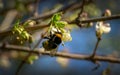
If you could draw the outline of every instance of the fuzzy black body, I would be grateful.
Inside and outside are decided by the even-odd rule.
[[[61,33],[57,33],[52,36],[51,37],[49,40],[53,42],[58,45],[62,42],[62,38],[61,40],[62,36],[62,34]]]
[[[46,48],[44,49],[48,51],[55,50],[56,50],[61,43],[62,41],[62,34],[58,32],[52,35],[50,35],[50,36],[47,40],[43,42],[43,47]]]

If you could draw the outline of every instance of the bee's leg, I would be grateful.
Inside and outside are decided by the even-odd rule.
[[[52,41],[51,42],[50,40],[49,45],[51,49],[50,50],[50,54],[51,56],[55,56],[56,53],[58,48],[58,45],[56,44]]]
[[[48,37],[44,37],[44,39],[51,39]]]
[[[50,51],[50,56],[52,57],[56,55],[57,51],[57,49],[53,49],[55,50]]]
[[[62,42],[62,46],[65,46],[63,40]]]

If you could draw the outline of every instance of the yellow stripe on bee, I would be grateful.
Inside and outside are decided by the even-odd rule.
[[[49,42],[47,41],[45,41],[45,43],[47,46]]]
[[[62,35],[60,34],[55,34],[57,37],[62,38]]]

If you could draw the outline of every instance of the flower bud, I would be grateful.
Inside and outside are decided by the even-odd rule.
[[[64,32],[66,33],[63,33],[62,39],[64,42],[69,41],[73,40],[72,39],[72,38],[69,32]]]
[[[103,32],[105,33],[109,33],[111,30],[110,24],[109,23],[105,23],[103,27]]]
[[[34,26],[36,23],[37,22],[33,20],[29,20],[27,21],[29,26]]]
[[[100,36],[104,33],[109,33],[111,29],[110,24],[108,23],[101,22],[97,22],[96,25],[96,36],[98,37],[102,37]]]
[[[111,16],[111,11],[108,9],[106,9],[103,15],[103,16],[107,16],[105,17]]]

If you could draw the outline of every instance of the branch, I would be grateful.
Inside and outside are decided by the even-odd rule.
[[[96,54],[97,49],[99,44],[101,40],[101,38],[97,38],[97,41],[95,47],[91,56],[92,57],[94,57]]]
[[[120,58],[118,58],[107,56],[103,56],[97,55],[93,57],[95,58],[92,58],[88,55],[77,54],[63,53],[64,52],[60,53],[62,52],[58,52],[54,55],[57,57],[62,57],[74,59],[81,60],[86,60],[93,61],[91,60],[100,61],[104,61],[114,63],[120,63]],[[5,44],[5,45],[0,44],[0,48],[5,50],[8,51],[14,51],[12,50],[16,51],[31,53],[31,52],[35,54],[42,55],[40,54],[45,55],[49,55],[50,57],[50,52],[48,51],[42,51],[39,47],[37,50],[37,48],[33,51],[29,51],[31,50],[27,47],[20,46],[12,45]]]
[[[49,26],[49,24],[44,24],[46,25],[38,25],[27,27],[25,29],[30,32],[31,31],[37,30],[45,28]],[[0,36],[11,35],[12,33],[11,29],[9,30],[8,30],[0,32]]]
[[[28,19],[36,20],[48,18],[52,16],[54,14],[58,12],[62,12],[65,13],[69,11],[72,11],[77,9],[82,8],[83,4],[80,0],[80,2],[78,1],[75,2],[65,7],[59,8],[61,9],[54,10],[54,9],[51,11],[49,11],[45,13],[39,15],[39,16],[35,17],[31,17]],[[87,4],[92,3],[92,1],[90,0],[88,0]],[[83,1],[84,1],[85,0],[83,0]]]
[[[8,11],[5,17],[5,18],[0,26],[0,31],[3,31],[9,29],[10,26],[18,14],[19,13],[15,10],[12,10]]]
[[[92,22],[103,21],[116,19],[120,19],[120,14],[116,15],[114,15],[107,17],[93,18],[94,19],[82,20],[78,22],[82,23],[87,23]],[[37,25],[30,27],[26,27],[26,30],[29,31],[33,31],[39,29],[45,28],[49,26],[49,24],[44,24],[46,25]],[[9,35],[11,32],[11,30],[5,30],[7,31],[0,32],[0,36]],[[68,21],[69,24],[76,24],[76,20],[72,20],[74,21]]]
[[[77,25],[81,27],[81,25],[79,21],[79,19],[84,10],[85,2],[87,1],[83,0],[82,3],[81,9],[79,13],[78,14],[77,18],[75,20]]]
[[[36,0],[36,3],[34,5],[34,9],[35,7],[33,15],[34,17],[38,16],[38,9],[40,0]]]
[[[5,13],[9,11],[12,10],[16,10],[16,7],[11,7],[13,8],[9,7],[11,8],[8,7],[7,8],[1,9],[0,14],[1,15],[7,14]],[[24,3],[22,3],[26,6],[27,6],[36,2],[36,0],[31,0],[27,1]],[[9,4],[9,1],[8,2]]]
[[[120,14],[116,14],[118,15],[114,15],[107,17],[94,18],[93,19],[83,20],[79,21],[79,23],[87,23],[92,22],[103,21],[116,19],[120,19]],[[71,24],[76,24],[76,20],[72,20],[74,21],[68,22]]]
[[[76,2],[71,4],[65,7],[63,7],[59,9],[54,9],[48,12],[41,14],[36,17],[31,17],[28,19],[36,20],[36,21],[40,19],[43,19],[51,17],[52,15],[58,12],[63,12],[64,13],[68,11],[75,10],[81,7],[83,5],[79,3],[81,2],[76,1],[78,2]]]

